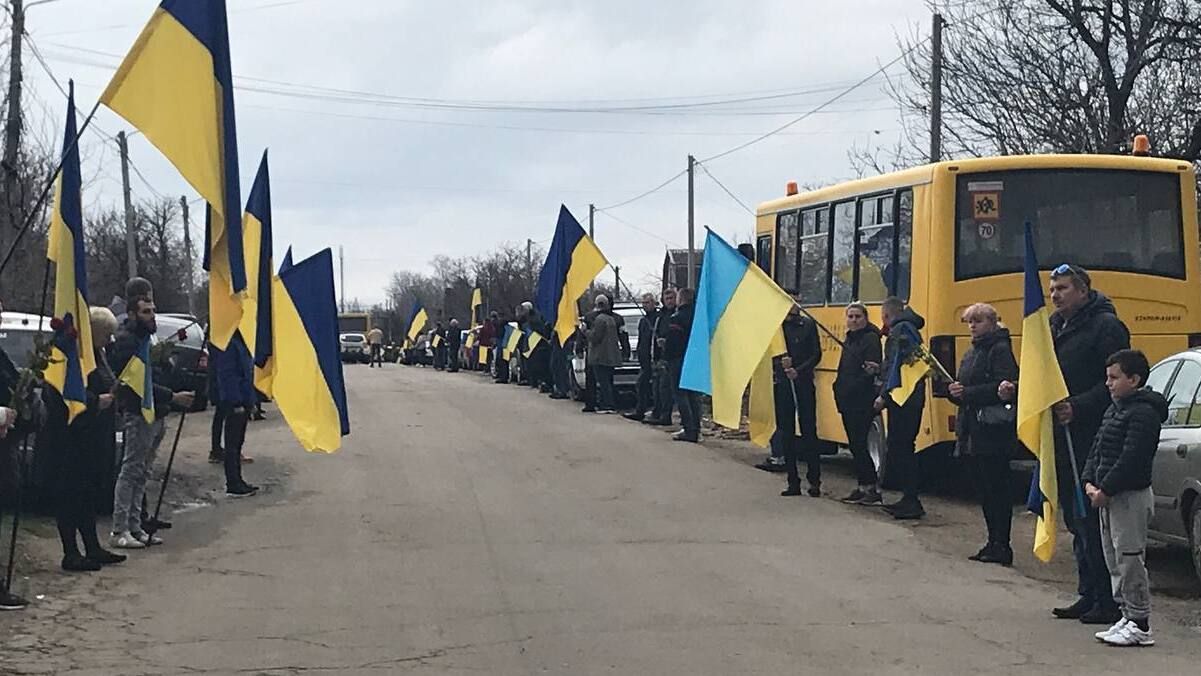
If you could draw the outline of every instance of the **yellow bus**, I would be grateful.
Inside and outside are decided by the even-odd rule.
[[[1201,285],[1195,174],[1189,162],[1142,157],[1074,155],[996,157],[942,162],[802,193],[790,182],[786,196],[758,206],[756,224],[756,262],[787,290],[798,293],[809,313],[841,338],[845,333],[844,306],[854,299],[867,303],[873,322],[880,324],[879,304],[890,294],[906,299],[927,321],[923,333],[933,353],[952,375],[971,340],[960,316],[974,302],[992,303],[1015,336],[1015,351],[1019,348],[1023,301],[1024,221],[1034,224],[1038,259],[1047,271],[1067,261],[1090,270],[1094,288],[1110,297],[1131,332],[1133,345],[1146,352],[1151,362],[1201,343]],[[843,445],[847,440],[831,394],[839,353],[838,344],[823,334],[823,356],[817,375],[819,437]],[[956,409],[946,398],[945,383],[932,386],[916,447],[953,448]],[[883,428],[878,420],[871,436],[872,455],[883,465]]]

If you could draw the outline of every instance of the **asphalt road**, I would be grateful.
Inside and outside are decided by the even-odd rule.
[[[978,547],[979,524],[960,527],[972,510],[930,501],[931,520],[915,527],[827,498],[779,498],[780,480],[749,468],[743,442],[670,443],[664,433],[611,416],[583,415],[570,402],[555,402],[524,388],[495,385],[474,374],[392,366],[381,371],[347,368],[353,430],[342,452],[330,457],[304,455],[278,419],[252,427],[248,478],[267,487],[259,497],[236,501],[204,496],[220,472],[204,463],[206,419],[189,422],[181,471],[201,485],[201,506],[178,513],[166,545],[137,554],[125,565],[83,578],[44,573],[28,583],[45,597],[27,611],[0,616],[0,673],[109,674],[918,674],[1074,673],[1143,675],[1196,673],[1201,666],[1201,634],[1176,620],[1198,601],[1174,599],[1173,618],[1156,624],[1157,647],[1118,650],[1095,643],[1088,626],[1050,619],[1047,609],[1071,590],[1062,578],[1032,579],[1028,561],[1011,570],[967,562],[962,555]]]

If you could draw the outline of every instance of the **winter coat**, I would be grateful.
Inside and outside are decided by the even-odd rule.
[[[598,313],[592,321],[587,332],[587,350],[586,363],[590,366],[603,366],[616,367],[622,363],[620,346],[616,321],[610,313]]]
[[[655,345],[655,327],[662,313],[659,309],[655,309],[643,315],[639,321],[638,335],[637,356],[640,368],[645,369],[651,367],[653,353]]]
[[[235,336],[224,351],[209,343],[209,379],[208,393],[210,401],[216,404],[225,403],[235,405],[250,406],[257,403],[257,395],[253,383],[253,363],[246,345]]]
[[[449,351],[457,353],[461,346],[462,342],[462,332],[460,328],[456,327],[448,327],[446,339]]]
[[[482,325],[479,330],[478,338],[479,344],[484,347],[493,347],[495,342],[498,338],[494,324],[491,320],[487,320]]]
[[[126,367],[136,354],[143,340],[153,332],[132,317],[118,328],[114,341],[109,348],[109,362],[115,375],[118,379]],[[164,416],[169,412],[172,395],[171,389],[161,384],[161,369],[149,364],[152,368],[153,399],[157,416]],[[133,414],[141,411],[141,399],[128,385],[122,385],[117,388],[116,397],[120,412]],[[210,354],[210,366],[213,361]],[[210,381],[216,380],[210,376]]]
[[[821,349],[816,327],[813,321],[805,317],[797,317],[793,319],[786,319],[782,325],[787,353],[797,374],[797,382],[805,382],[812,383],[815,369],[821,358]],[[788,382],[782,363],[783,355],[773,357],[773,382],[778,383]]]
[[[1068,402],[1073,406],[1074,417],[1070,426],[1078,462],[1083,462],[1084,449],[1090,449],[1103,417],[1112,400],[1105,385],[1106,373],[1105,362],[1112,353],[1131,347],[1128,329],[1118,318],[1112,302],[1101,293],[1092,290],[1084,306],[1068,319],[1058,312],[1050,318],[1050,323],[1056,354],[1069,394]],[[1057,452],[1066,453],[1066,444],[1061,443],[1062,427],[1056,426]]]
[[[914,334],[921,338],[920,330],[924,327],[925,320],[910,307],[906,307],[899,318],[890,326],[884,346],[884,361],[881,368],[881,385],[878,391],[879,395],[883,397],[890,408],[896,408],[897,404],[888,396],[888,374],[892,372],[893,364],[905,355],[910,354],[913,347],[905,329],[906,324]],[[916,387],[913,396],[924,396],[925,388],[924,378]]]
[[[1143,489],[1151,486],[1153,462],[1157,451],[1162,422],[1167,419],[1168,405],[1163,396],[1149,389],[1141,389],[1124,398],[1113,402],[1106,411],[1088,456],[1081,478],[1083,482],[1092,484],[1111,497],[1123,492]]]
[[[1002,403],[997,392],[1001,381],[1015,382],[1018,377],[1018,367],[1013,352],[1009,330],[1003,327],[973,340],[972,347],[964,354],[956,378],[965,387],[962,397],[949,397],[959,408],[956,420],[956,429],[959,451],[966,455],[989,456],[1008,456],[1016,441],[1016,421],[1005,428],[981,425],[977,420],[977,414],[983,407]]]
[[[695,307],[691,304],[678,306],[670,319],[663,356],[666,361],[683,361],[692,327]]]
[[[833,389],[837,410],[846,413],[871,410],[876,396],[875,376],[865,370],[865,363],[872,362],[878,365],[883,361],[882,355],[881,332],[877,327],[869,323],[865,328],[847,333],[840,357]]]
[[[37,441],[39,448],[47,453],[52,474],[51,483],[56,490],[77,486],[70,478],[82,475],[99,482],[104,472],[111,470],[109,465],[115,453],[114,405],[101,411],[100,396],[112,392],[116,383],[116,379],[102,350],[96,350],[96,369],[88,376],[86,390],[86,410],[82,412],[68,425],[68,409],[60,393],[52,387],[42,388],[42,396],[47,412],[46,424],[40,432]]]
[[[652,354],[652,361],[658,361],[665,360],[665,346],[660,348],[658,340],[662,339],[666,342],[669,335],[671,323],[671,319],[675,312],[675,308],[669,309],[665,307],[660,309],[653,328],[654,339],[651,346]]]

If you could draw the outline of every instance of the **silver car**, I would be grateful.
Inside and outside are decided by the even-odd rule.
[[[1152,486],[1155,502],[1155,513],[1150,526],[1150,535],[1157,540],[1189,547],[1196,572],[1201,577],[1201,466],[1201,349],[1192,349],[1169,357],[1153,366],[1146,386],[1167,397],[1169,412],[1160,435],[1160,441],[1153,467]]]

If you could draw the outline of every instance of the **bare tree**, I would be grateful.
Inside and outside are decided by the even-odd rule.
[[[1156,154],[1194,161],[1201,159],[1201,4],[1194,0],[961,0],[937,3],[948,23],[944,39],[943,92],[943,151],[950,157],[1046,153],[1124,153],[1135,134],[1148,134]],[[930,43],[916,32],[898,40],[906,52],[905,75],[889,83],[891,94],[900,107],[904,132],[901,144],[894,148],[855,148],[851,157],[860,174],[927,161]]]

